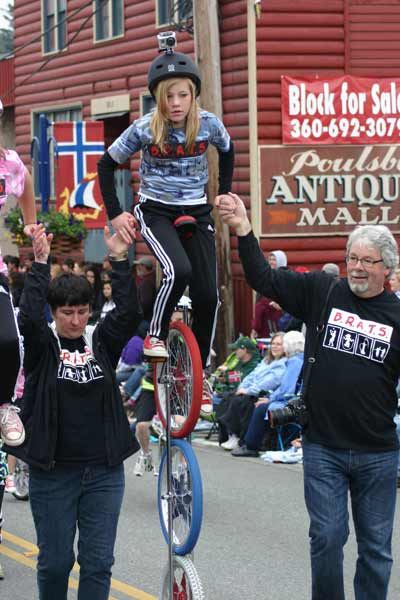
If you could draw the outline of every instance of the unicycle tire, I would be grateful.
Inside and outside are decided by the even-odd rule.
[[[186,440],[171,440],[171,489],[172,497],[170,501],[172,513],[172,547],[175,554],[182,556],[190,553],[196,545],[201,529],[203,509],[203,495],[201,475],[197,459],[191,446]],[[168,526],[168,506],[169,502],[166,497],[168,489],[167,474],[167,450],[165,449],[161,460],[158,478],[158,505],[159,515],[162,532],[167,544],[169,543]]]
[[[203,375],[202,364],[200,352],[195,336],[189,327],[181,322],[175,321],[170,324],[167,342],[168,356],[167,361],[155,363],[154,368],[154,388],[157,411],[164,428],[166,428],[166,403],[169,402],[170,412],[170,433],[173,438],[186,438],[194,429],[200,414],[202,397]]]
[[[171,599],[169,569],[168,563],[163,572],[160,600],[175,600],[181,599],[190,600],[205,600],[205,596],[200,578],[194,565],[191,558],[173,555],[173,590]]]

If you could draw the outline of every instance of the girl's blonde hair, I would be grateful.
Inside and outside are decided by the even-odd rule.
[[[169,121],[168,117],[167,100],[168,92],[173,85],[183,80],[188,82],[192,98],[191,105],[186,120],[185,131],[186,139],[185,148],[189,153],[192,149],[200,128],[199,107],[196,98],[196,89],[192,80],[188,78],[169,78],[158,83],[154,93],[156,101],[156,106],[151,121],[150,125],[153,135],[153,142],[160,147],[161,152],[165,153],[165,146],[168,136],[168,129]]]

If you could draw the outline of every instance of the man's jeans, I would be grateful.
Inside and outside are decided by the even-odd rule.
[[[78,548],[78,561],[80,569],[78,600],[107,600],[109,595],[111,571],[114,560],[113,552],[124,489],[124,470],[122,464],[112,468],[104,466],[82,467],[65,467],[57,466],[54,470],[47,472],[34,468],[30,468],[30,502],[36,530],[39,550],[37,573],[39,592],[39,600],[67,600],[69,574],[74,564],[75,558],[73,547],[77,524],[79,529]]]
[[[398,414],[397,413],[394,419],[396,426],[396,432],[400,443],[400,415]],[[399,453],[399,457],[398,468],[397,477],[400,478],[400,455]]]
[[[366,453],[330,448],[304,441],[303,448],[305,500],[310,518],[310,530],[312,582],[312,600],[344,600],[343,571],[343,547],[347,540],[349,532],[348,493],[350,492],[352,511],[358,547],[358,558],[354,580],[355,600],[386,600],[392,562],[391,543],[396,497],[396,482],[398,459],[398,451]]]

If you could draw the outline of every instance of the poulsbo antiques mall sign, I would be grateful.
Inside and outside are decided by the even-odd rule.
[[[387,225],[394,233],[400,233],[400,145],[334,146],[275,146],[259,146],[261,236],[310,236],[347,235],[356,225],[377,224]]]

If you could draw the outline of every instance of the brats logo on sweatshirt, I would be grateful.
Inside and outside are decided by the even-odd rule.
[[[66,349],[62,349],[60,353],[60,361],[57,378],[82,384],[88,383],[95,380],[104,378],[101,368],[91,353],[89,348],[86,345],[84,353],[77,350],[71,352]]]
[[[337,308],[332,308],[326,329],[323,344],[324,347],[335,350],[354,355],[377,362],[383,363],[389,351],[393,328],[388,325],[373,321],[362,319],[357,315]]]

